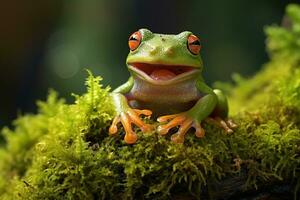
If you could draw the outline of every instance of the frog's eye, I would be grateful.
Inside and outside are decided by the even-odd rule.
[[[141,42],[142,38],[142,36],[140,32],[138,31],[136,32],[134,32],[129,38],[128,44],[131,51],[133,51],[138,48]]]
[[[200,41],[198,37],[194,35],[190,35],[187,40],[187,46],[189,50],[192,54],[197,55],[200,53],[201,46]]]

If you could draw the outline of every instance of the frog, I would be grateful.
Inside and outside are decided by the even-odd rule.
[[[116,113],[109,128],[109,135],[115,135],[120,127],[119,124],[123,126],[125,134],[124,139],[125,143],[130,144],[136,143],[138,137],[132,125],[133,124],[144,133],[155,130],[160,135],[164,136],[173,131],[170,139],[175,143],[184,143],[185,137],[188,131],[193,128],[196,137],[200,138],[205,136],[205,131],[201,124],[204,121],[212,123],[224,129],[225,133],[232,133],[236,125],[232,120],[228,118],[228,102],[224,93],[218,89],[213,89],[206,84],[202,75],[203,67],[203,62],[200,53],[202,46],[200,40],[196,35],[189,31],[184,31],[178,34],[168,34],[152,33],[149,29],[142,28],[131,34],[128,41],[129,51],[126,61],[126,65],[130,74],[128,81],[118,87],[111,92],[112,100]],[[151,117],[156,119],[158,125],[156,127],[142,119]]]

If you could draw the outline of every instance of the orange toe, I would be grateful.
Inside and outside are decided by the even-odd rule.
[[[195,129],[195,133],[196,137],[201,138],[205,136],[205,132],[203,128],[201,127],[200,123],[196,122],[193,124],[193,126]]]
[[[137,136],[135,132],[133,131],[132,127],[132,123],[133,123],[139,127],[144,132],[150,131],[152,130],[152,126],[147,124],[140,119],[139,115],[143,115],[148,116],[152,114],[153,113],[149,110],[148,110],[129,109],[129,110],[122,112],[117,116],[114,118],[112,123],[109,129],[109,134],[112,135],[118,132],[118,123],[122,122],[121,123],[124,129],[125,133],[124,141],[128,144],[132,144],[136,142],[137,140]]]
[[[184,141],[185,136],[187,132],[191,127],[193,120],[189,118],[185,120],[181,125],[177,133],[173,135],[172,134],[171,140],[176,143],[183,143]]]
[[[234,131],[230,128],[233,128],[229,125],[231,124],[227,124],[226,121],[225,121],[219,117],[214,117],[216,118],[208,118],[205,120],[209,123],[216,124],[214,125],[221,127],[219,128],[225,129],[223,130],[227,133],[231,133]]]
[[[167,124],[158,126],[157,131],[160,135],[164,135],[167,134],[170,129],[179,125],[187,118],[183,115],[172,115],[173,117],[176,116],[178,117],[176,117],[169,122]],[[167,116],[159,117],[164,119],[162,120],[165,120],[171,116],[171,115]],[[166,118],[163,118],[164,117]]]
[[[168,115],[162,116],[158,118],[157,119],[158,122],[165,122],[171,119],[175,118],[181,114],[174,114],[172,115]]]
[[[126,133],[124,139],[124,141],[128,144],[134,144],[137,140],[137,135],[134,133]]]
[[[226,121],[226,125],[227,123],[229,127],[234,129],[235,128],[239,127],[238,126],[238,125],[234,123],[231,119],[227,119]]]
[[[130,121],[135,124],[139,127],[140,127],[143,132],[146,132],[151,130],[151,126],[146,124],[140,119],[138,113],[137,115],[136,110],[131,110],[133,111],[129,111],[127,112],[130,118]]]
[[[152,115],[152,111],[150,110],[145,110],[147,109],[141,110],[137,109],[133,109],[138,115],[142,115],[140,114],[147,116],[148,116]]]
[[[160,135],[164,135],[168,133],[171,128],[179,126],[179,130],[174,134],[171,136],[171,140],[175,143],[183,143],[185,139],[185,136],[189,129],[193,127],[195,130],[195,135],[200,138],[200,137],[204,137],[205,133],[204,129],[202,128],[200,123],[185,113],[178,113],[180,114],[169,115],[163,116],[158,118],[157,121],[162,122],[167,122],[166,124],[160,125],[158,126],[157,131]]]
[[[217,122],[221,125],[219,126],[222,127],[225,131],[227,133],[231,133],[234,131],[230,128],[229,128],[225,121],[219,117],[216,117]]]
[[[113,119],[113,121],[109,129],[109,134],[113,135],[113,134],[117,133],[118,130],[117,125],[120,121],[120,118],[121,117],[117,116]]]

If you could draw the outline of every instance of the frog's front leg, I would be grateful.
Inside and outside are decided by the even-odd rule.
[[[145,110],[133,109],[129,107],[126,97],[122,94],[124,94],[128,93],[131,89],[133,85],[133,80],[131,77],[127,82],[112,92],[111,97],[112,95],[112,100],[117,114],[114,118],[112,123],[109,129],[109,134],[112,135],[117,133],[118,129],[118,123],[122,122],[121,123],[124,128],[125,134],[124,141],[129,144],[131,144],[135,143],[137,139],[137,135],[136,134],[132,129],[132,123],[133,123],[140,128],[144,132],[150,131],[152,128],[151,126],[145,123],[140,119],[140,115],[150,116],[153,113],[149,110]]]
[[[196,81],[196,88],[202,93],[207,95],[198,100],[196,104],[189,111],[178,114],[163,116],[157,119],[161,123],[167,122],[167,123],[158,127],[158,132],[162,135],[167,134],[170,129],[174,127],[180,126],[180,127],[177,133],[173,135],[171,139],[176,143],[180,143],[184,142],[184,137],[187,131],[191,128],[195,128],[195,133],[197,137],[203,137],[205,133],[201,126],[201,122],[204,120],[214,123],[222,128],[228,133],[232,132],[232,128],[235,128],[236,126],[231,120],[227,119],[228,111],[228,105],[226,97],[220,90],[213,90],[209,87],[200,79]]]
[[[183,143],[184,141],[185,135],[189,129],[193,127],[195,130],[195,135],[198,137],[203,137],[205,133],[203,128],[201,126],[201,121],[207,117],[213,110],[215,107],[217,103],[217,96],[213,93],[207,95],[199,100],[197,102],[191,109],[186,112],[181,113],[172,115],[168,115],[160,117],[156,120],[162,123],[166,122],[168,123],[158,126],[157,130],[159,134],[163,135],[167,134],[170,129],[174,127],[180,126],[178,132],[171,136],[171,140],[176,143]]]

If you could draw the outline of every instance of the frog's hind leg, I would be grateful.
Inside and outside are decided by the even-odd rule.
[[[217,116],[221,118],[227,118],[228,116],[228,102],[226,97],[222,91],[218,89],[216,89],[212,91],[214,91],[214,92],[217,96],[218,101],[216,106],[212,114],[210,115],[213,116]]]
[[[206,120],[208,123],[212,123],[222,128],[228,133],[232,133],[233,131],[232,129],[238,126],[230,119],[228,119],[228,102],[226,97],[222,91],[217,89],[215,89],[214,92],[217,96],[218,100],[218,102],[213,112],[212,113]]]

